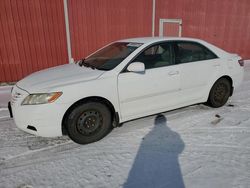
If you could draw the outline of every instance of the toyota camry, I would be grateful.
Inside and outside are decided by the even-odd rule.
[[[87,57],[71,64],[67,64],[36,72],[17,82],[12,91],[12,97],[8,107],[18,128],[29,133],[45,137],[54,137],[67,135],[74,141],[80,144],[86,144],[99,140],[109,133],[111,129],[123,122],[142,117],[198,103],[206,103],[215,108],[223,106],[232,95],[234,90],[241,82],[243,78],[243,69],[244,61],[236,54],[229,53],[205,41],[191,38],[139,38],[127,39],[113,42],[100,49]]]

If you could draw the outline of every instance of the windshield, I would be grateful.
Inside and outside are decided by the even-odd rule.
[[[98,51],[83,60],[83,64],[84,66],[88,66],[92,68],[95,68],[101,70],[110,70],[114,68],[119,64],[135,50],[140,46],[143,44],[139,43],[119,42],[115,42],[117,43],[113,43]]]

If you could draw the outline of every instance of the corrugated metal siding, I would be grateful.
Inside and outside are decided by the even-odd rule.
[[[83,0],[68,0],[69,15],[70,29],[71,33],[72,55],[74,59],[78,59],[84,57],[97,49],[102,46],[112,41],[119,39],[132,37],[151,36],[152,32],[152,0]]]
[[[0,82],[5,81],[16,81],[33,72],[49,67],[66,63],[68,60],[66,43],[65,24],[64,19],[63,0],[11,0],[1,0],[0,3]]]
[[[63,4],[63,0],[0,0],[0,82],[5,81],[16,81],[33,72],[41,69],[66,63],[68,63],[66,39]],[[119,39],[133,37],[151,36],[152,28],[152,0],[68,0],[70,30],[72,50],[72,57],[76,60],[86,56],[100,47],[112,41]],[[182,31],[182,36],[200,38],[208,41],[230,52],[238,53],[245,58],[250,58],[250,50],[249,46],[250,36],[250,0],[214,0],[210,1],[206,0],[156,0],[155,35],[159,35],[159,18],[181,18],[183,22]]]
[[[212,43],[230,52],[237,53],[246,58],[250,58],[250,48],[249,44],[250,38],[250,0],[211,0],[213,1],[203,0],[198,1],[196,0],[156,0],[156,36],[159,32],[159,18],[181,18],[183,21],[182,36],[187,37],[191,37],[200,38]]]

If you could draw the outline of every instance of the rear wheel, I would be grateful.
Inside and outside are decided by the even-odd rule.
[[[231,83],[225,78],[221,78],[215,83],[210,91],[209,97],[208,100],[209,105],[213,107],[217,108],[222,106],[227,102],[231,92]]]
[[[84,144],[91,143],[97,141],[101,139],[108,134],[112,127],[111,114],[107,106],[104,104],[96,102],[86,102],[75,107],[69,114],[66,119],[66,124],[69,137],[75,142],[80,144]]]

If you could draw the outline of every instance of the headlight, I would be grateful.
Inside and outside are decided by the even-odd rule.
[[[51,103],[58,99],[62,94],[62,92],[54,92],[52,93],[43,93],[35,94],[31,94],[24,99],[22,103],[22,105],[31,105],[42,104]]]

